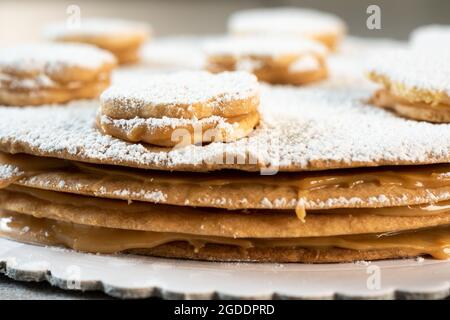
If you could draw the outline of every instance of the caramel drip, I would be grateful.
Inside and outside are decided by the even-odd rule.
[[[298,219],[302,221],[303,223],[307,221],[305,220],[306,216],[306,208],[305,203],[307,200],[308,190],[305,190],[299,189],[298,194],[298,198],[297,203],[295,208],[295,212]]]
[[[437,259],[450,259],[450,226],[425,229],[396,233],[319,237],[262,239],[250,238],[242,239],[182,234],[126,230],[87,226],[48,219],[36,218],[30,216],[2,211],[0,215],[0,235],[5,237],[24,242],[35,243],[56,246],[65,246],[76,250],[97,253],[112,253],[125,251],[131,249],[153,248],[160,245],[178,241],[189,242],[197,251],[209,243],[237,246],[243,249],[258,248],[295,247],[312,248],[330,248],[335,247],[354,250],[410,249],[415,251],[419,254],[428,254]]]

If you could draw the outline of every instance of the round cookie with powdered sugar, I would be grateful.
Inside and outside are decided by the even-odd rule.
[[[242,70],[251,72],[257,76],[260,81],[276,84],[285,84],[302,85],[321,80],[327,77],[327,69],[325,61],[328,49],[319,42],[313,40],[285,37],[261,36],[257,37],[232,37],[208,42],[204,49],[207,55],[208,61],[207,67],[209,71],[216,72]]]
[[[321,42],[331,49],[335,49],[338,45],[346,31],[345,23],[337,16],[315,10],[298,8],[285,7],[275,8],[254,9],[239,11],[230,16],[228,27],[229,32],[238,35],[273,35],[298,36],[310,38]]]
[[[233,141],[248,135],[259,122],[259,115],[257,110],[259,103],[259,93],[257,80],[254,76],[243,72],[227,72],[215,75],[207,72],[181,72],[145,77],[113,86],[103,93],[101,97],[101,106],[97,119],[98,126],[103,132],[122,139],[133,142],[141,141],[160,146],[173,146],[181,144],[202,143],[214,141]]]
[[[150,37],[152,30],[150,25],[146,23],[140,22],[129,21],[121,19],[103,18],[82,18],[79,25],[69,26],[66,22],[62,22],[50,24],[44,29],[44,34],[46,38],[53,41],[78,42],[91,44],[107,50],[113,53],[121,64],[135,62],[139,60],[139,51],[143,43]]]
[[[413,47],[418,48],[432,48],[440,50],[447,48],[447,50],[450,50],[450,25],[426,25],[416,29],[412,32],[410,37],[410,41]]]
[[[112,70],[116,65],[116,59],[108,52],[89,45],[79,44],[45,44],[22,45],[3,49],[0,53],[0,104],[21,106],[26,105],[37,105],[53,103],[64,103],[75,99],[96,98],[110,83],[110,75]]]
[[[430,50],[399,50],[388,52],[372,60],[369,68],[369,77],[383,87],[374,94],[372,101],[375,105],[392,110],[400,115],[411,119],[442,123],[450,123],[450,68],[448,68],[448,61],[450,57],[450,52],[438,52]]]

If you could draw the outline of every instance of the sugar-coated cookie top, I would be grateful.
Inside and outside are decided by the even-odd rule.
[[[211,170],[227,168],[257,170],[263,165],[271,164],[278,165],[281,171],[292,170],[326,169],[383,165],[448,163],[450,159],[450,124],[437,125],[430,123],[406,120],[384,110],[365,104],[371,94],[371,90],[304,88],[262,85],[260,110],[262,122],[251,136],[232,143],[214,143],[204,146],[191,145],[184,148],[165,150],[138,143],[129,143],[101,133],[93,126],[98,110],[98,101],[75,101],[66,106],[26,108],[0,107],[0,119],[9,119],[0,123],[0,147],[3,151],[28,152],[35,154],[90,162],[116,164],[150,169],[181,170]],[[226,154],[231,159],[245,158],[246,162],[242,165],[232,162],[218,162]]]
[[[387,51],[377,55],[377,57],[372,58],[368,66],[369,72],[385,78],[391,82],[402,86],[407,90],[418,90],[445,93],[450,96],[450,52],[438,52],[434,50],[418,50],[407,49],[405,50],[399,50]]]
[[[340,18],[334,15],[314,10],[297,8],[283,7],[279,8],[253,9],[249,10],[239,11],[235,13],[230,17],[228,25],[229,31],[236,33],[256,33],[260,34],[283,33],[310,35],[329,33],[333,34],[345,31],[345,24]]]
[[[112,54],[104,50],[89,45],[81,44],[58,44],[44,43],[42,44],[33,44],[8,47],[0,50],[0,72],[23,73],[40,72],[38,73],[52,74],[63,73],[69,68],[75,67],[84,69],[95,70],[99,69],[106,64],[114,64],[116,60]]]
[[[104,92],[101,96],[102,103],[115,102],[120,104],[121,108],[130,110],[143,104],[148,105],[191,105],[197,103],[207,102],[212,99],[216,99],[222,101],[227,101],[243,99],[253,96],[258,92],[258,83],[255,76],[245,72],[226,72],[218,74],[214,74],[203,71],[184,71],[165,74],[148,76],[134,79],[127,83],[122,83],[114,85]]]
[[[49,39],[58,39],[70,36],[91,36],[132,35],[139,34],[145,36],[149,34],[152,30],[150,25],[146,23],[113,18],[102,18],[81,18],[80,23],[71,25],[66,22],[59,22],[47,25],[44,31],[45,37]]]
[[[318,55],[325,55],[327,52],[327,48],[319,42],[303,38],[280,37],[268,36],[254,36],[250,37],[232,37],[214,40],[207,43],[204,48],[207,55],[230,55],[234,56],[251,55],[256,55],[274,57],[285,55],[302,55],[300,54],[310,53]]]
[[[440,48],[445,47],[450,48],[450,25],[426,25],[418,28],[411,33],[410,40],[413,47],[422,48],[431,46]]]

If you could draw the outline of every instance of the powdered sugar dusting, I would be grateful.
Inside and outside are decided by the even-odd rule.
[[[133,144],[102,134],[95,128],[95,119],[99,101],[77,101],[64,106],[33,108],[0,108],[0,119],[8,119],[0,122],[0,149],[9,152],[27,152],[96,163],[112,163],[134,167],[173,170],[211,170],[225,168],[233,168],[258,171],[262,166],[273,165],[281,171],[337,168],[386,164],[424,164],[450,161],[450,124],[439,125],[402,119],[381,109],[366,105],[363,101],[371,95],[371,91],[339,88],[307,88],[262,86],[260,111],[262,115],[262,123],[249,137],[228,143],[215,142],[204,146],[191,145],[173,150],[148,146],[139,143]],[[225,155],[234,161],[218,162]]]
[[[444,48],[450,49],[450,25],[426,25],[418,28],[411,33],[410,39],[412,46],[416,48],[426,48],[431,46],[435,49],[441,50]]]
[[[139,108],[143,105],[147,106],[164,105],[191,105],[197,103],[203,103],[213,100],[225,102],[249,98],[257,94],[258,90],[258,83],[255,76],[245,72],[225,72],[218,74],[213,74],[201,71],[167,73],[165,74],[139,77],[134,80],[127,83],[122,83],[114,85],[104,92],[101,96],[102,103],[110,103],[118,100],[117,105],[126,110]]]
[[[326,13],[314,10],[285,7],[283,8],[277,8],[255,9],[240,11],[232,15],[229,21],[228,28],[232,33],[273,34],[282,33],[286,34],[309,35],[320,33],[330,33],[334,34],[338,32],[342,32],[345,28],[343,21],[336,16]]]
[[[127,131],[131,131],[136,128],[146,126],[149,130],[161,128],[169,128],[174,129],[182,127],[190,126],[194,127],[199,125],[201,127],[208,124],[213,124],[221,128],[228,128],[232,129],[232,124],[228,123],[225,118],[218,116],[213,116],[205,118],[200,119],[194,118],[190,119],[174,118],[165,117],[161,118],[147,118],[147,119],[136,117],[132,119],[114,119],[109,117],[103,114],[100,119],[101,123],[108,125],[113,125],[117,127]]]
[[[258,37],[234,37],[219,39],[206,43],[204,49],[208,55],[229,55],[237,57],[252,55],[258,55],[268,57],[276,57],[284,55],[301,55],[311,53],[323,56],[327,53],[327,48],[320,43],[312,40],[299,38],[264,36]]]
[[[413,89],[426,90],[434,92],[441,92],[450,95],[450,68],[447,66],[450,59],[450,51],[445,51],[437,52],[434,50],[395,50],[386,52],[372,59],[368,65],[368,71],[376,74],[384,76],[394,82],[402,85],[409,89]]]
[[[51,79],[47,76],[43,74],[37,76],[33,78],[21,78],[15,77],[5,74],[0,73],[0,86],[4,85],[11,89],[25,89],[32,90],[38,88],[54,88],[57,84]]]
[[[139,192],[127,190],[128,189],[123,189],[125,190],[117,190],[113,192],[113,196],[114,195],[123,199],[124,198],[138,198],[142,197],[148,201],[156,203],[165,203],[167,200],[167,194],[164,194],[162,191],[158,190],[152,191],[144,190],[140,190]],[[105,190],[101,190],[98,192],[96,192],[96,196],[101,196],[107,194]]]
[[[35,72],[50,74],[60,73],[64,72],[66,68],[77,67],[95,70],[100,68],[106,63],[112,63],[116,60],[109,52],[92,46],[81,44],[51,44],[34,44],[3,48],[0,51],[0,71]]]

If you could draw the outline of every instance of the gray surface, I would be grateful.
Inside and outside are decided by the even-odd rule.
[[[87,292],[67,291],[53,287],[49,284],[45,282],[25,282],[15,281],[0,273],[0,300],[49,300],[47,299],[69,300],[104,299],[112,299],[111,297],[99,292]]]
[[[90,292],[68,291],[53,287],[46,282],[22,282],[13,280],[2,274],[0,274],[0,300],[87,300],[114,299],[109,296],[100,292]],[[422,299],[419,295],[416,299]],[[450,300],[449,296],[444,300]],[[414,299],[414,297],[409,297],[409,299]]]

